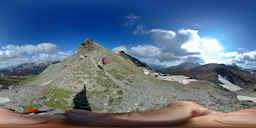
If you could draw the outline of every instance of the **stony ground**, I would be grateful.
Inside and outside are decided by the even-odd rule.
[[[248,108],[254,107],[255,103],[245,102],[240,102],[237,98],[235,93],[227,90],[213,83],[206,81],[193,81],[186,84],[182,84],[178,82],[172,81],[161,80],[149,75],[148,76],[144,74],[143,70],[137,67],[130,61],[118,55],[111,52],[97,44],[85,42],[86,44],[81,46],[75,54],[60,63],[52,65],[41,74],[33,79],[32,81],[25,82],[21,85],[17,86],[12,86],[8,89],[4,89],[0,90],[0,97],[8,98],[11,102],[1,103],[0,101],[0,107],[11,108],[20,111],[33,108],[41,109],[54,108],[60,111],[63,111],[74,106],[73,99],[77,93],[78,93],[86,86],[88,100],[93,111],[98,112],[123,112],[149,109],[155,107],[162,107],[173,101],[193,101],[206,107],[213,110],[228,112]],[[102,72],[100,61],[103,56],[107,56],[109,62],[106,69],[106,73]]]

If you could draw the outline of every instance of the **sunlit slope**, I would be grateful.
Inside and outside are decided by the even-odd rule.
[[[51,88],[59,88],[67,90],[70,92],[75,93],[81,91],[85,84],[87,91],[88,99],[92,102],[96,101],[98,99],[102,100],[107,97],[109,98],[103,103],[108,104],[118,105],[124,93],[126,92],[125,89],[129,88],[130,84],[134,82],[135,78],[138,76],[145,77],[141,69],[135,65],[129,60],[125,59],[118,55],[104,48],[91,40],[86,40],[78,49],[76,53],[72,56],[66,59],[60,63],[52,65],[36,78],[36,80],[28,84],[32,85],[43,86]],[[100,67],[101,65],[102,67],[101,60],[103,56],[107,57],[108,61],[106,68],[106,73],[104,73]],[[91,106],[93,107],[93,102]]]

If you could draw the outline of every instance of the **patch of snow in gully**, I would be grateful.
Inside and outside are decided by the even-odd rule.
[[[241,90],[242,88],[238,86],[233,84],[229,81],[225,79],[225,78],[220,75],[218,75],[218,80],[224,84],[218,84],[221,86],[229,90],[234,92],[237,91]]]

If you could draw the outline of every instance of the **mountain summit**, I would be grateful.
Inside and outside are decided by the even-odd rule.
[[[85,84],[88,98],[93,110],[98,111],[104,110],[106,105],[112,110],[114,106],[118,106],[121,102],[126,91],[129,87],[136,79],[136,77],[144,77],[143,71],[129,60],[125,59],[121,56],[114,53],[101,46],[97,43],[90,39],[83,42],[78,48],[76,53],[70,57],[66,59],[60,63],[53,65],[46,69],[43,73],[39,75],[37,79],[29,84],[34,85],[35,84],[49,88],[56,89],[62,89],[66,90],[71,94],[70,99],[76,92],[80,92],[83,88]],[[105,74],[102,70],[102,65],[101,61],[102,57],[107,57],[108,63],[106,66],[106,71]],[[70,100],[66,100],[67,106],[71,105]]]

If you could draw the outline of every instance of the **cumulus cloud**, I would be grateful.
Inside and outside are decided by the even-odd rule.
[[[176,32],[171,30],[157,29],[152,29],[149,33],[155,45],[139,45],[131,47],[125,50],[130,54],[145,60],[148,64],[154,62],[160,64],[160,63],[166,65],[171,65],[178,62],[180,63],[188,61],[191,62],[205,63],[220,62],[220,60],[218,60],[218,54],[220,53],[224,53],[222,45],[215,39],[199,37],[201,36],[198,34],[198,30],[186,29],[182,29]]]
[[[199,33],[198,35],[198,30],[187,29],[183,29],[176,32],[170,30],[156,29],[152,29],[151,32],[153,41],[159,45],[159,47],[163,47],[162,48],[165,53],[165,57],[162,57],[163,62],[165,58],[167,60],[166,61],[177,58],[183,59],[184,57],[187,58],[192,57],[193,59],[198,58],[198,61],[204,60],[207,63],[214,62],[218,62],[217,57],[219,53],[223,51],[223,47],[221,45],[216,39],[206,38],[200,37]]]
[[[55,54],[40,53],[40,54],[33,56],[32,57],[32,61],[35,62],[40,63],[50,61],[59,61],[63,60],[68,57],[72,55],[74,53],[71,51],[69,51],[65,53],[65,52],[60,51]]]
[[[56,50],[57,46],[55,44],[49,43],[41,43],[37,45],[11,45],[3,46],[1,49],[4,55],[7,56],[12,57],[10,56],[15,56],[26,53],[27,54],[32,54],[40,52],[52,53],[56,52]]]
[[[234,58],[232,57],[236,57],[240,54],[237,52],[227,52],[225,53],[221,53],[220,52],[219,57],[231,58],[230,57]]]
[[[232,58],[231,59],[233,63],[236,63],[241,66],[248,68],[256,68],[256,51],[248,51],[250,52],[246,52],[240,53],[236,55]]]
[[[229,64],[235,64],[245,68],[256,68],[256,53],[255,49],[254,51],[242,50],[245,52],[240,51],[226,52],[221,53],[218,55],[219,59],[222,63]]]
[[[17,65],[30,62],[29,58],[21,56],[19,57],[14,57],[3,60],[2,59],[1,57],[0,60],[0,69],[3,68],[11,67]]]
[[[66,52],[60,51],[57,50],[57,46],[55,44],[51,43],[39,43],[41,44],[33,45],[12,45],[2,46],[0,49],[0,68],[13,66],[24,63],[33,62],[39,62],[49,61],[62,60],[67,57],[71,55],[73,53],[70,51]]]
[[[140,45],[134,46],[127,48],[123,46],[115,48],[116,49],[112,51],[118,51],[118,49],[125,49],[126,52],[144,61],[149,64],[154,65],[168,66],[179,63],[185,62],[210,63],[217,63],[232,64],[234,63],[240,66],[253,68],[252,67],[256,68],[256,51],[249,51],[241,48],[236,51],[229,52],[225,52],[223,47],[219,41],[213,38],[209,38],[201,37],[198,30],[186,29],[181,29],[176,32],[171,30],[157,29],[153,29],[149,31],[152,40],[156,44],[150,45]]]
[[[172,66],[182,63],[182,61],[178,60],[172,61],[166,62],[168,61],[162,62],[158,59],[154,58],[141,58],[142,61],[147,63],[148,65],[156,67],[160,67],[164,68],[165,67]]]
[[[127,50],[125,46],[119,46],[114,48],[111,50],[115,53],[119,53],[121,51],[127,52]]]
[[[190,35],[186,33],[185,34],[180,32],[178,33],[173,32],[175,31],[168,30],[156,29],[152,29],[151,32],[151,36],[154,42],[160,47],[161,47],[164,52],[173,54],[175,56],[183,56],[191,54],[195,54],[196,53],[189,52],[182,48],[181,46],[189,39],[191,35]],[[192,40],[195,38],[191,38]]]
[[[130,53],[136,56],[143,57],[150,57],[159,56],[161,53],[160,49],[157,47],[150,45],[137,45],[139,46],[131,47],[130,49]]]

